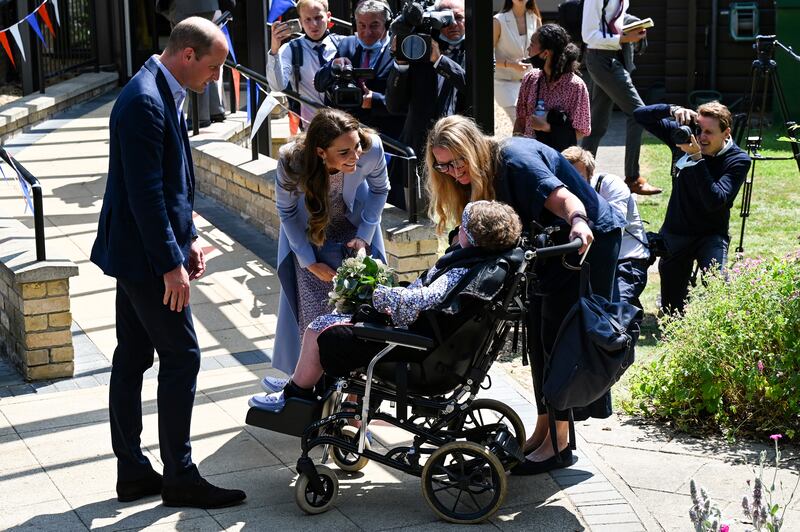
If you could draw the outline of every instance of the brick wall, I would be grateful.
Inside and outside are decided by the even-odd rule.
[[[229,142],[220,141],[214,142],[203,141],[193,144],[193,156],[198,190],[210,196],[239,214],[251,224],[274,239],[278,239],[280,223],[275,202],[275,171],[278,161],[264,156],[252,162],[250,150]],[[438,251],[438,240],[433,225],[429,222],[411,224],[406,221],[406,213],[388,205],[382,216],[382,229],[386,248],[388,264],[396,270],[400,279],[410,281],[435,263]]]
[[[79,269],[70,262],[48,261],[40,263],[19,261],[19,257],[12,254],[11,259],[0,262],[0,350],[22,374],[28,380],[38,380],[71,377],[74,371],[69,292],[69,277],[77,275]]]

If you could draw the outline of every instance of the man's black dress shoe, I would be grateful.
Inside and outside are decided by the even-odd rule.
[[[203,478],[198,478],[195,482],[170,486],[165,485],[161,492],[163,505],[170,507],[192,507],[208,509],[232,506],[240,503],[247,497],[243,491],[220,488],[211,484]]]
[[[532,461],[527,459],[523,462],[511,469],[511,474],[520,476],[541,474],[552,470],[571,466],[573,463],[573,457],[571,448],[567,447],[559,453],[561,460],[560,464],[557,455],[546,460],[539,462]]]
[[[116,488],[119,502],[131,502],[144,497],[161,494],[163,482],[162,476],[155,471],[151,470],[149,474],[141,479],[132,481],[117,481]]]

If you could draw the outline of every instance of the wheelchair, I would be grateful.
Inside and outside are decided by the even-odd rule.
[[[525,347],[525,320],[527,289],[534,276],[535,259],[568,254],[580,248],[580,239],[560,246],[536,247],[523,240],[521,246],[472,267],[465,286],[435,309],[423,312],[415,323],[425,323],[424,332],[362,322],[352,326],[354,338],[377,343],[377,352],[364,371],[350,373],[348,377],[320,381],[317,401],[289,397],[280,413],[251,408],[246,416],[246,424],[300,437],[302,453],[297,463],[296,504],[308,514],[319,514],[332,508],[338,495],[338,477],[326,464],[330,460],[343,471],[354,472],[363,469],[370,460],[421,478],[423,498],[439,518],[457,524],[479,523],[491,517],[502,505],[507,493],[507,471],[525,459],[522,451],[526,438],[523,422],[512,408],[499,401],[476,397],[481,389],[491,387],[490,369],[512,332],[515,347],[520,338]],[[397,446],[384,453],[373,450],[365,432],[368,423],[379,420],[413,435],[412,445]],[[322,445],[322,464],[314,464],[309,452]],[[360,429],[347,422],[351,420],[360,420]]]

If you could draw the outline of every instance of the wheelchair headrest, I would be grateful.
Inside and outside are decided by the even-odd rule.
[[[456,314],[467,308],[474,308],[472,304],[476,301],[492,301],[504,292],[503,288],[510,277],[508,273],[514,273],[524,259],[524,250],[520,248],[514,248],[501,254],[492,256],[472,267],[464,277],[450,291],[442,303],[436,306],[434,310],[448,314]]]

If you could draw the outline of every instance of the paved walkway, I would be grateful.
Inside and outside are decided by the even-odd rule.
[[[341,495],[335,510],[313,518],[302,514],[293,501],[293,468],[298,455],[297,440],[244,425],[247,397],[259,391],[257,382],[269,369],[278,291],[274,268],[275,244],[213,201],[198,197],[196,223],[208,257],[208,273],[193,287],[192,304],[203,355],[193,426],[194,457],[203,473],[219,484],[244,488],[249,496],[246,505],[218,511],[176,510],[162,507],[156,497],[137,504],[117,504],[114,494],[115,464],[108,437],[107,392],[109,365],[114,346],[113,283],[88,261],[103,192],[107,158],[107,118],[113,95],[78,107],[7,144],[7,148],[44,182],[49,256],[67,257],[80,266],[80,276],[72,280],[73,329],[76,351],[76,379],[28,384],[0,365],[0,528],[47,530],[126,529],[312,529],[427,530],[451,527],[436,520],[421,496],[419,480],[371,463],[361,474],[340,474]],[[593,531],[688,530],[686,484],[694,474],[721,500],[736,502],[746,471],[730,465],[740,455],[718,443],[706,450],[706,442],[685,440],[615,419],[579,426],[578,463],[570,469],[532,478],[511,477],[509,495],[501,511],[479,528],[544,531]],[[527,423],[534,419],[535,407],[510,377],[494,371],[492,388],[484,395],[500,399],[516,409]],[[155,410],[155,369],[145,381],[143,445],[154,464],[159,464]],[[0,184],[0,214],[25,219],[21,200],[14,186]],[[398,443],[398,432],[375,426],[378,446]],[[799,511],[786,518],[800,524]]]

